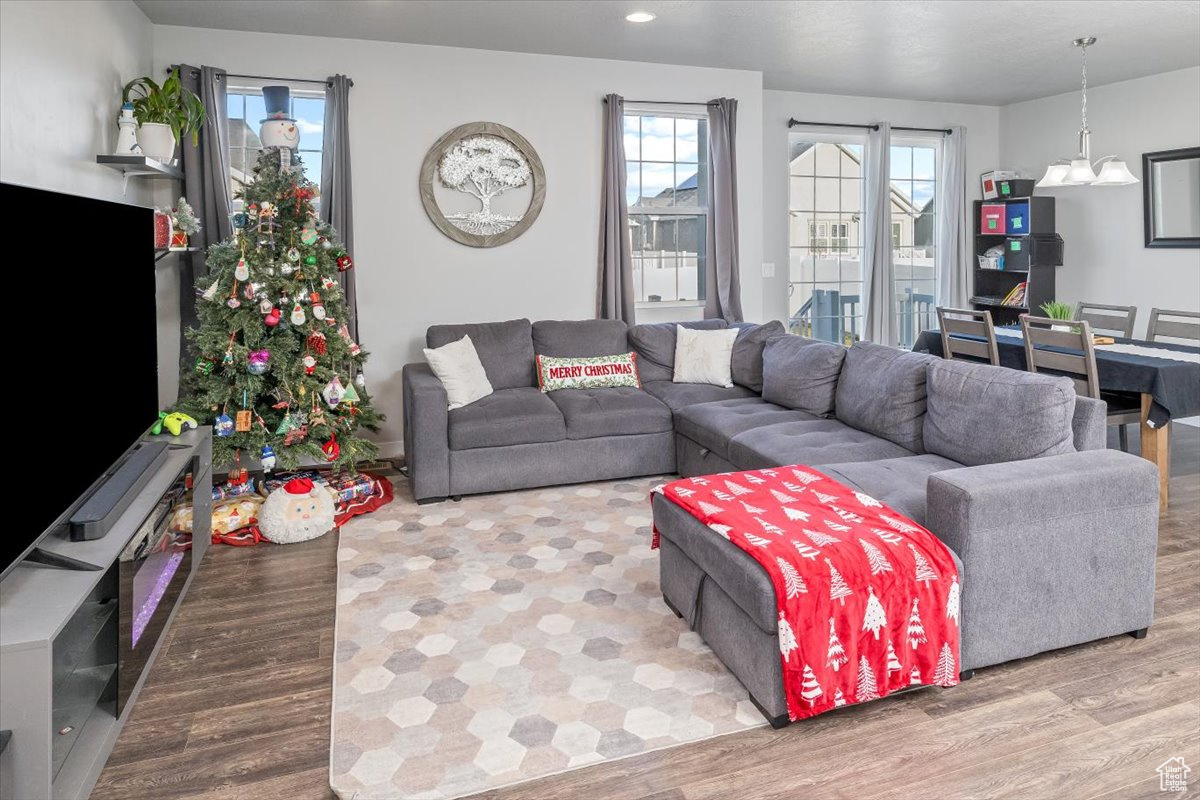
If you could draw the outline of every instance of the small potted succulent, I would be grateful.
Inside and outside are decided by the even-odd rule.
[[[184,197],[180,197],[175,207],[170,210],[173,228],[171,235],[169,250],[179,251],[188,249],[189,236],[199,231],[201,225],[192,208]]]
[[[182,86],[178,69],[174,69],[161,86],[147,75],[130,81],[123,89],[123,102],[132,104],[134,118],[138,121],[137,143],[145,155],[164,163],[172,163],[179,138],[185,134],[191,134],[194,146],[198,141],[198,133],[205,120],[205,109],[198,96]]]
[[[1073,309],[1071,305],[1058,301],[1048,301],[1039,306],[1047,318],[1058,320],[1069,321],[1073,319]],[[1050,329],[1061,331],[1070,331],[1072,327],[1063,325],[1052,325]]]

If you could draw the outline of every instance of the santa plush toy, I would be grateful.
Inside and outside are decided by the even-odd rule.
[[[259,513],[259,525],[262,535],[271,542],[281,544],[302,542],[319,537],[334,527],[335,507],[333,495],[329,489],[322,485],[316,485],[310,478],[294,478],[269,494]]]

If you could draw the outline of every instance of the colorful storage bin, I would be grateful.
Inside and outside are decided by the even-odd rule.
[[[980,234],[997,235],[1004,235],[1007,231],[1006,204],[989,204],[985,203],[981,205]]]
[[[1025,234],[1029,233],[1031,226],[1029,216],[1030,208],[1028,202],[1011,202],[1006,205],[1006,233],[1010,235]]]

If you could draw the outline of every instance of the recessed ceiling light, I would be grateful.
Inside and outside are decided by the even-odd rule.
[[[648,12],[639,12],[641,11],[631,13],[626,16],[627,21],[635,23],[644,23],[652,21],[656,18],[655,14]]]

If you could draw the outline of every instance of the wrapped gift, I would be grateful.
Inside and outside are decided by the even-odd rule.
[[[346,504],[356,499],[373,495],[377,492],[377,482],[372,476],[365,473],[359,473],[353,476],[349,475],[328,479],[327,484],[334,491],[339,505]]]
[[[159,211],[154,211],[154,245],[155,249],[165,249],[169,247],[171,241],[172,227],[172,222],[169,214]]]
[[[252,494],[256,492],[255,481],[251,480],[247,480],[240,483],[226,483],[218,485],[214,485],[212,491],[212,498],[214,502],[236,497],[239,497]]]

